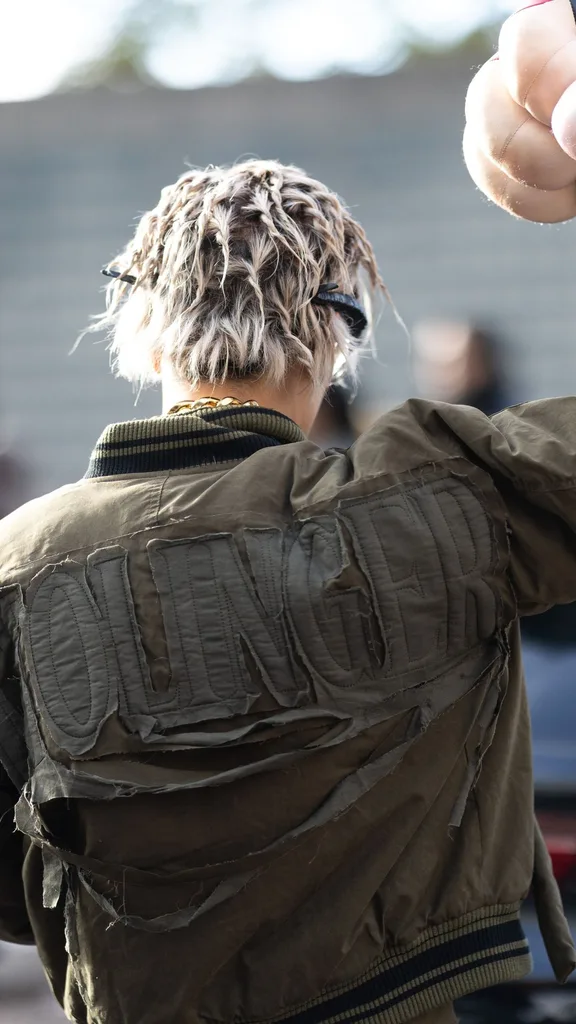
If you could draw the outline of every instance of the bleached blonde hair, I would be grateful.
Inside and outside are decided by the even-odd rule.
[[[342,316],[311,301],[323,284],[336,283],[340,291],[359,296],[365,280],[369,291],[383,286],[370,242],[337,195],[299,169],[272,161],[250,160],[227,168],[213,167],[185,172],[175,183],[163,189],[157,206],[141,218],[134,237],[111,266],[136,278],[134,287],[115,279],[107,289],[107,309],[90,329],[108,329],[112,361],[116,373],[142,386],[158,379],[161,360],[167,357],[179,377],[196,387],[200,382],[220,383],[227,378],[261,376],[278,385],[292,367],[304,368],[315,383],[326,383],[338,358],[354,374],[358,349]]]

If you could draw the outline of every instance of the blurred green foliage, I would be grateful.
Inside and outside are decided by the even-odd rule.
[[[74,88],[90,88],[102,85],[120,89],[155,83],[147,64],[148,54],[161,33],[176,29],[186,31],[197,26],[201,18],[203,4],[215,4],[219,0],[125,0],[116,30],[106,48],[96,58],[75,68],[65,76],[60,86],[62,90]],[[474,61],[481,62],[494,51],[498,26],[490,22],[489,11],[486,25],[480,27],[454,45],[433,42],[410,26],[402,16],[402,4],[394,0],[381,0],[383,17],[393,19],[399,30],[400,63],[414,63],[426,60],[433,60],[446,54],[456,52],[469,53]],[[243,0],[247,18],[256,17],[276,0]],[[260,76],[268,74],[255,54],[251,74]]]

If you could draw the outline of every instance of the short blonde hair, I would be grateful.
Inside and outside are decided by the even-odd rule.
[[[361,226],[351,216],[337,195],[297,168],[272,161],[251,160],[226,168],[214,167],[186,172],[173,184],[163,189],[158,205],[142,217],[132,240],[111,265],[137,279],[133,287],[115,279],[107,288],[107,309],[91,328],[110,331],[112,362],[117,374],[142,385],[158,380],[161,360],[167,356],[179,377],[196,387],[201,381],[218,383],[227,378],[263,376],[278,384],[292,367],[304,368],[316,384],[327,381],[338,358],[354,375],[358,348],[344,319],[329,308],[311,302],[322,285],[337,283],[339,291],[358,296],[365,278],[371,290],[383,286],[371,246]]]

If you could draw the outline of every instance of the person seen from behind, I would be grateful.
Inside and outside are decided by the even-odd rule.
[[[526,976],[531,966],[519,910],[531,887],[557,978],[567,979],[576,959],[541,836],[534,824],[529,723],[520,654],[519,618],[576,598],[575,399],[550,400],[505,410],[491,419],[475,408],[414,399],[385,414],[348,449],[324,451],[307,438],[337,364],[353,375],[369,332],[364,282],[375,293],[384,288],[368,237],[333,191],[301,170],[271,161],[250,161],[231,167],[189,171],[166,189],[106,273],[113,275],[101,327],[109,328],[115,370],[135,383],[161,382],[163,412],[154,418],[109,425],[97,440],[84,478],[15,512],[0,524],[2,674],[0,689],[0,939],[37,945],[54,992],[70,1019],[85,1024],[177,1024],[203,1021],[308,1024],[346,1020],[391,1024],[453,1021],[453,1001],[468,992]]]

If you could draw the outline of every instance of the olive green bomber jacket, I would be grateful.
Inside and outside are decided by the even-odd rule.
[[[385,415],[348,451],[321,452],[281,415],[253,408],[220,410],[114,425],[98,442],[86,478],[25,506],[0,523],[0,939],[36,943],[54,990],[72,1020],[88,1024],[174,1024],[182,1022],[402,1022],[483,986],[524,977],[531,965],[518,911],[532,885],[555,973],[563,981],[576,961],[543,845],[534,826],[530,739],[516,619],[576,598],[576,398],[529,403],[489,419],[469,408],[413,401]]]

